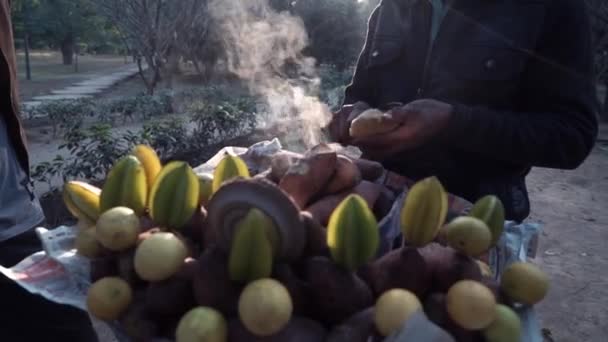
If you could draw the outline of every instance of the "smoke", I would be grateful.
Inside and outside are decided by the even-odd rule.
[[[251,92],[259,96],[265,101],[267,116],[260,121],[262,126],[289,130],[291,138],[295,138],[308,147],[318,143],[322,140],[321,127],[327,124],[330,117],[330,109],[317,98],[320,87],[320,81],[314,59],[303,55],[303,51],[309,43],[306,30],[301,19],[284,12],[280,13],[271,8],[267,0],[214,0],[209,5],[211,16],[218,25],[226,53],[228,69],[246,83]]]

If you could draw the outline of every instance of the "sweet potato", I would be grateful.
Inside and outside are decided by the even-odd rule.
[[[366,201],[369,207],[373,208],[380,194],[382,186],[368,181],[361,181],[356,187],[351,190],[332,195],[325,197],[314,203],[306,209],[315,219],[323,225],[326,226],[329,220],[329,218],[337,206],[349,195],[354,193],[363,197]]]
[[[332,150],[323,143],[314,147],[306,153],[303,159],[298,160],[292,165],[281,179],[279,183],[279,187],[291,196],[296,204],[302,209],[305,208],[310,201],[323,190],[335,169],[337,158],[336,152]]]
[[[363,180],[374,181],[378,179],[378,178],[382,176],[385,170],[382,164],[378,162],[360,158],[353,160],[355,164],[359,170],[362,176]]]
[[[467,279],[479,281],[482,279],[481,272],[476,262],[471,258],[460,253],[449,247],[445,247],[436,243],[432,243],[419,250],[432,273],[433,283],[433,290],[439,292],[447,292],[450,287],[455,283],[461,280]]]
[[[112,255],[107,256],[95,258],[90,260],[91,266],[90,279],[92,283],[102,278],[107,277],[114,276],[118,276],[119,273],[118,268],[118,262],[116,257]]]
[[[140,303],[135,303],[130,306],[125,314],[120,319],[121,328],[124,332],[132,341],[139,342],[149,341],[158,334],[158,328],[151,318],[144,305]]]
[[[155,315],[180,316],[184,314],[196,305],[192,288],[192,282],[186,279],[180,279],[176,277],[171,278],[163,281],[150,283],[146,290],[146,308],[150,313]]]
[[[283,177],[289,169],[296,161],[304,158],[304,156],[300,154],[288,151],[281,151],[272,156],[272,159],[270,165],[270,172],[269,179],[278,184]]]
[[[310,316],[311,312],[311,307],[309,299],[310,286],[300,276],[297,272],[297,266],[283,263],[275,265],[273,272],[272,277],[279,281],[288,291],[292,299],[293,309],[293,315]]]
[[[310,304],[314,312],[311,316],[320,322],[329,325],[338,324],[355,313],[373,305],[373,299],[372,292],[366,283],[355,274],[348,271],[342,268],[329,259],[324,257],[316,257],[306,260],[304,272],[304,279],[310,286]]]
[[[275,182],[273,179],[272,174],[272,169],[270,168],[267,169],[253,176],[254,179],[259,178],[265,179],[270,181]]]
[[[141,232],[145,232],[151,229],[156,227],[156,225],[150,217],[146,215],[147,216],[142,216],[140,219],[140,230]]]
[[[193,284],[194,297],[198,305],[212,307],[218,310],[227,316],[235,315],[237,311],[238,300],[241,289],[229,279],[227,256],[222,253],[220,249],[213,246],[204,251],[198,261],[199,267],[194,279]]]
[[[375,204],[373,211],[379,221],[387,215],[388,215],[392,208],[396,198],[395,194],[392,191],[385,187],[382,187],[380,194]]]
[[[388,290],[395,288],[400,288],[407,289],[415,294],[422,299],[431,288],[432,276],[431,269],[417,248],[403,247],[390,252],[372,263],[363,269],[360,273],[363,279],[366,280],[374,292],[375,296],[379,296]]]
[[[306,231],[307,238],[304,254],[305,257],[320,256],[329,256],[330,254],[327,242],[327,230],[317,221],[313,217],[309,212],[304,211],[300,213],[300,217],[304,224]]]
[[[240,320],[236,319],[231,320],[228,325],[228,342],[283,342],[287,341],[292,342],[321,342],[325,341],[326,333],[325,329],[318,323],[307,318],[294,316],[283,329],[276,334],[269,336],[262,337],[254,335],[247,330]]]
[[[362,179],[361,174],[359,170],[350,158],[342,155],[338,155],[335,170],[324,190],[324,194],[333,194],[348,190],[355,187]]]
[[[201,206],[192,216],[187,224],[180,231],[186,238],[194,244],[197,248],[202,245],[204,235],[205,223],[207,215],[207,212],[205,208]]]
[[[389,132],[395,129],[399,126],[399,123],[384,117],[384,112],[377,109],[371,108],[363,112],[356,118],[352,121],[349,132],[351,137],[356,138],[362,138]]]
[[[374,322],[374,308],[371,307],[357,313],[347,319],[339,325],[334,327],[330,332],[325,342],[368,342],[369,338],[374,334],[375,327]]]
[[[197,260],[192,258],[188,258],[184,260],[184,263],[180,269],[175,275],[176,278],[188,280],[193,280],[198,270],[199,265]]]
[[[488,287],[494,295],[496,299],[497,303],[503,304],[509,306],[511,306],[515,303],[501,290],[499,281],[495,279],[490,277],[482,276],[481,283]]]
[[[135,270],[134,263],[134,257],[135,251],[131,249],[130,251],[124,252],[118,255],[117,265],[118,269],[118,273],[121,278],[128,282],[133,289],[137,289],[145,285],[145,281],[140,278],[137,274]]]

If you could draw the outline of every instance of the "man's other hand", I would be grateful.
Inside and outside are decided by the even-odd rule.
[[[388,133],[376,135],[352,141],[352,144],[359,147],[367,157],[378,160],[382,160],[403,151],[416,148],[422,146],[439,133],[447,124],[452,113],[453,107],[449,104],[430,99],[423,99],[414,101],[403,106],[393,108],[386,113],[387,117],[399,124],[398,128]]]
[[[358,102],[356,103],[343,106],[338,112],[334,113],[332,118],[328,126],[329,133],[332,140],[341,144],[346,145],[350,144],[351,140],[349,130],[352,121],[364,111],[371,107],[365,102]]]

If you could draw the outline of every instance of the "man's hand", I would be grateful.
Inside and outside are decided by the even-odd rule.
[[[328,126],[329,133],[332,140],[344,145],[348,145],[352,140],[349,133],[351,122],[364,111],[370,108],[369,104],[362,102],[358,102],[354,104],[343,106],[336,114],[335,112]]]
[[[399,127],[393,131],[385,134],[380,134],[361,139],[354,140],[352,143],[363,151],[366,156],[377,160],[381,160],[408,149],[413,149],[423,145],[438,134],[447,124],[452,113],[453,107],[449,104],[429,99],[423,99],[414,101],[406,105],[394,108],[386,113],[387,117],[399,123]]]

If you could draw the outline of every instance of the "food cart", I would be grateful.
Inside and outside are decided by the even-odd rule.
[[[42,242],[44,250],[32,255],[12,268],[0,268],[3,274],[17,282],[28,291],[58,303],[70,305],[87,311],[87,296],[92,283],[92,264],[90,259],[78,253],[75,247],[75,242],[82,228],[75,226],[61,226],[53,229],[41,227],[36,230]],[[480,258],[490,266],[493,279],[498,283],[505,269],[514,262],[523,261],[534,256],[540,229],[538,224],[505,222],[504,230],[496,244]],[[415,184],[400,176],[384,170],[373,182],[380,184],[393,191],[396,195],[385,215],[378,219],[378,247],[374,258],[379,259],[399,248],[402,240],[401,215],[408,193]],[[247,162],[247,167],[255,173],[261,174],[268,166],[269,158],[284,150],[279,140],[263,141],[247,148],[235,147],[225,147],[207,162],[192,169],[199,176],[212,174],[227,154],[238,157]],[[408,341],[415,337],[416,340],[451,341],[449,335],[443,339],[437,339],[437,332],[442,330],[428,320],[421,310],[405,322],[401,328],[385,338],[385,341]],[[529,306],[514,305],[513,309],[520,316],[522,335],[521,340],[525,342],[542,342],[539,324],[533,307]],[[455,196],[448,195],[448,217],[456,217],[468,214],[473,204]],[[118,320],[107,320],[99,324],[106,324],[113,329],[118,339],[128,341],[122,322]],[[94,314],[90,316],[92,320],[98,321]],[[331,334],[331,329],[326,333]]]

